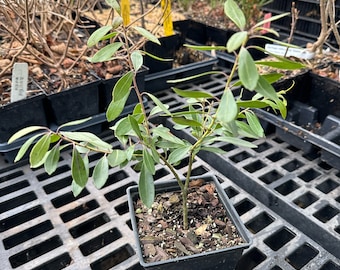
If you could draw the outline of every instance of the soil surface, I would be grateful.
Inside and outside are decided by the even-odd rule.
[[[135,207],[138,224],[138,229],[146,262],[152,262],[165,260],[224,248],[242,244],[244,241],[237,231],[234,225],[227,215],[223,205],[219,200],[213,183],[206,183],[201,179],[191,181],[188,197],[189,213],[189,230],[184,230],[182,225],[182,200],[179,192],[169,192],[157,195],[154,203],[151,209],[146,208],[141,201],[137,202]]]

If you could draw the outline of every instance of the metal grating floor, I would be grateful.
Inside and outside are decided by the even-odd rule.
[[[254,141],[259,147],[255,149],[239,149],[227,144],[220,144],[223,149],[228,150],[228,154],[221,156],[203,155],[195,161],[194,175],[212,172],[217,175],[245,225],[253,237],[253,244],[243,255],[238,270],[256,269],[261,270],[289,270],[298,269],[327,270],[340,269],[340,256],[334,255],[339,249],[331,250],[334,245],[339,246],[340,241],[340,172],[321,162],[319,155],[305,156],[302,152],[279,140],[272,134],[268,134],[267,138]],[[131,229],[125,191],[128,186],[136,184],[138,177],[131,164],[123,169],[111,169],[108,183],[99,191],[90,183],[78,198],[74,198],[71,192],[70,152],[65,151],[62,156],[57,172],[50,177],[41,169],[32,170],[25,164],[7,164],[0,157],[0,250],[2,265],[1,269],[112,269],[137,270],[141,269],[134,251],[135,246]],[[189,87],[208,89],[217,95],[224,89],[218,76],[214,76],[212,80]],[[175,110],[182,102],[168,91],[157,94]],[[166,169],[159,167],[156,176],[157,181],[170,179],[171,175]],[[185,174],[187,164],[185,160],[177,167],[180,174]],[[119,149],[120,144],[108,135],[107,140]],[[93,166],[98,156],[92,154],[90,161]]]

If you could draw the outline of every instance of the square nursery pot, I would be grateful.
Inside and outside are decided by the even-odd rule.
[[[258,116],[265,121],[275,125],[277,136],[295,147],[302,150],[306,153],[321,149],[322,159],[326,162],[340,170],[340,148],[339,144],[340,136],[340,83],[327,77],[323,77],[311,72],[307,72],[297,76],[295,86],[289,91],[287,96],[288,104],[286,120],[270,112],[262,110],[257,110]],[[275,85],[276,89],[283,89],[292,83],[293,78]]]
[[[100,112],[102,113],[106,112],[107,109],[109,105],[112,100],[112,93],[114,86],[121,77],[121,75],[117,75],[109,79],[102,80],[99,86],[99,100]],[[137,84],[139,91],[142,92],[145,90],[145,77],[147,73],[148,75],[149,70],[147,66],[142,66],[142,68],[138,71],[136,76]],[[131,93],[127,101],[126,105],[132,105],[137,103],[138,101],[137,97],[134,91],[135,90],[131,90]],[[130,106],[133,107],[135,106]]]
[[[184,47],[179,35],[175,35],[162,39],[169,38],[172,40],[175,38],[178,40],[168,44],[172,56],[168,57],[174,60],[171,64],[157,60],[156,63],[156,69],[145,64],[150,69],[145,78],[145,87],[149,93],[154,93],[169,88],[173,85],[167,81],[172,80],[186,78],[206,72],[211,71],[214,65],[218,62],[217,58],[210,55],[210,54],[189,49]],[[206,80],[206,75],[201,77],[193,78],[185,82],[196,82]],[[167,70],[162,68],[166,66],[157,69],[157,65],[166,65],[163,63],[167,63]],[[154,52],[148,51],[154,55],[159,55],[155,50]],[[160,46],[153,46],[156,49],[163,48]]]
[[[146,52],[163,59],[167,59],[170,61],[161,61],[153,58],[147,55],[144,56],[143,64],[149,68],[149,74],[162,71],[171,69],[173,66],[173,60],[175,56],[176,51],[180,45],[180,40],[178,34],[174,34],[174,35],[162,37],[159,38],[161,45],[159,45],[153,42],[149,41],[144,45],[144,49]]]
[[[215,27],[207,25],[203,23],[188,19],[189,20],[177,21],[174,22],[174,29],[181,34],[181,39],[184,40],[186,39],[195,44],[207,45],[226,46],[229,39],[236,31],[232,29],[222,29]],[[219,65],[225,67],[230,68],[235,59],[234,55],[226,52],[227,51],[216,51],[216,55],[219,61]],[[266,43],[272,43],[267,40],[260,38],[253,38],[248,41],[247,46],[258,46],[264,48]],[[266,54],[255,49],[250,48],[249,51],[253,58],[256,60],[266,57]],[[274,35],[268,33],[267,36],[274,38]]]
[[[244,250],[250,246],[252,242],[248,235],[247,231],[222,187],[215,176],[208,175],[192,178],[195,179],[199,178],[202,179],[207,183],[212,182],[216,185],[216,191],[227,212],[229,217],[236,227],[241,237],[244,239],[245,243],[243,244],[228,248],[197,254],[156,262],[148,263],[144,262],[142,253],[141,244],[138,233],[136,215],[135,217],[134,203],[139,197],[138,186],[129,187],[127,190],[129,207],[131,218],[132,227],[134,232],[137,249],[137,253],[139,257],[141,266],[148,270],[175,270],[184,269],[207,270],[219,269],[228,270],[236,269],[235,268]],[[156,194],[173,191],[178,191],[179,189],[177,182],[173,180],[165,182],[155,183]]]
[[[5,105],[0,107],[0,153],[4,153],[5,157],[9,162],[13,161],[18,149],[25,141],[21,140],[9,145],[7,143],[8,139],[16,132],[23,128],[30,126],[36,125],[43,126],[47,126],[47,121],[45,108],[46,98],[45,94],[40,94],[28,98]]]
[[[92,82],[66,89],[58,93],[49,94],[47,97],[49,108],[49,120],[52,126],[54,124],[58,126],[65,123],[75,120],[81,119],[99,114],[99,88],[100,80],[96,80]]]

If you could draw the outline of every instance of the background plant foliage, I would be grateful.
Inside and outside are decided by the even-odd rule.
[[[79,124],[89,119],[85,119],[65,124],[54,131],[44,127],[28,127],[10,137],[9,143],[32,132],[37,132],[21,148],[15,160],[21,159],[34,141],[37,140],[30,153],[29,160],[32,167],[44,166],[49,175],[56,170],[61,149],[72,146],[72,190],[76,197],[86,185],[89,178],[89,153],[94,152],[102,153],[102,157],[95,166],[91,177],[96,187],[101,189],[108,177],[109,167],[124,166],[132,160],[137,161],[136,168],[140,171],[139,188],[140,196],[145,204],[150,207],[154,199],[154,183],[155,165],[161,163],[168,167],[173,173],[182,191],[184,228],[188,226],[186,197],[193,161],[199,151],[224,152],[213,144],[222,141],[245,147],[256,147],[244,138],[256,138],[264,136],[264,132],[257,117],[250,109],[268,107],[286,117],[286,102],[283,96],[285,90],[276,92],[271,84],[280,78],[281,74],[260,75],[256,65],[280,65],[287,69],[302,68],[300,64],[278,57],[276,62],[254,61],[245,44],[255,30],[260,30],[266,21],[258,22],[250,30],[246,30],[246,17],[235,1],[227,0],[224,5],[225,14],[236,24],[240,31],[233,35],[225,46],[212,48],[226,51],[236,54],[235,62],[230,74],[225,74],[226,82],[222,97],[218,98],[207,92],[199,91],[188,91],[174,88],[173,92],[187,100],[186,106],[179,112],[171,112],[168,105],[163,103],[155,96],[146,92],[140,93],[135,81],[136,72],[142,65],[144,52],[129,44],[129,36],[132,31],[147,39],[157,43],[158,39],[145,29],[128,25],[123,25],[120,17],[116,18],[111,26],[104,26],[93,33],[87,44],[91,46],[109,40],[96,55],[92,56],[91,61],[104,61],[114,58],[124,58],[129,66],[129,71],[122,76],[115,86],[112,93],[112,101],[107,111],[107,121],[116,121],[111,130],[124,147],[124,150],[116,149],[93,134],[86,132],[73,132],[65,131],[66,127]],[[173,135],[168,128],[162,125],[154,126],[150,123],[150,119],[157,116],[171,118],[176,129],[190,129],[192,134],[197,139],[193,143]],[[119,119],[133,85],[140,102],[135,107],[132,113]],[[189,156],[189,163],[186,181],[182,182],[174,168],[185,156]],[[231,88],[243,86],[254,94],[250,100],[244,100],[242,96],[235,97]],[[153,101],[155,105],[151,110],[147,111],[143,103],[144,96]],[[119,2],[112,0],[108,2],[116,12],[120,15]],[[202,50],[212,50],[210,46],[190,46]],[[240,80],[235,83],[232,79],[237,72]],[[269,19],[274,20],[286,15],[286,13]],[[209,73],[222,73],[219,71],[213,71]]]

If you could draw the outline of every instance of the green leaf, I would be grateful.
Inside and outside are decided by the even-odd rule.
[[[210,147],[205,146],[201,147],[202,152],[203,151],[206,151],[219,154],[225,154],[228,152],[226,151],[225,151],[222,149],[218,147]]]
[[[116,0],[105,0],[105,2],[119,14],[121,13],[121,9],[118,1]]]
[[[115,167],[121,165],[127,158],[125,151],[119,149],[115,149],[108,155],[107,160],[108,158],[108,162],[111,167]]]
[[[225,46],[220,46],[208,45],[210,46],[204,45],[198,45],[184,44],[183,46],[187,47],[194,50],[208,51],[215,50],[223,50],[223,51],[227,49]]]
[[[165,114],[170,115],[171,115],[170,111],[168,109],[169,106],[164,104],[157,98],[153,95],[149,93],[146,93],[153,101]]]
[[[179,145],[185,145],[185,143],[183,141],[172,134],[169,129],[160,125],[152,129],[153,134],[154,136],[158,136],[164,139],[164,140],[172,142]]]
[[[113,121],[119,117],[123,111],[125,106],[126,100],[122,99],[121,99],[117,101],[111,101],[107,109],[106,113],[106,117],[108,121],[109,122]]]
[[[102,188],[105,184],[108,178],[109,172],[109,165],[108,160],[106,156],[103,156],[98,162],[95,167],[93,173],[92,177],[94,182],[95,187],[98,189]]]
[[[255,114],[251,111],[246,111],[245,113],[247,120],[248,123],[252,131],[259,137],[264,137],[264,131],[261,125],[259,120]]]
[[[62,127],[73,126],[78,125],[86,122],[90,120],[91,119],[93,118],[91,117],[87,117],[89,118],[86,118],[79,120],[72,121],[61,125],[60,127],[59,125],[59,129],[64,128]]]
[[[89,61],[93,63],[103,62],[107,61],[112,60],[113,55],[118,51],[123,44],[124,43],[119,42],[115,42],[110,44],[109,44],[102,48],[98,51],[95,53],[93,57],[89,58]]]
[[[155,164],[152,155],[146,150],[148,149],[143,149],[143,165],[147,171],[153,175],[155,172]]]
[[[14,134],[9,138],[8,143],[9,144],[13,143],[14,141],[26,135],[35,131],[43,129],[48,130],[46,127],[38,126],[29,126],[31,127],[27,127],[20,130]]]
[[[265,24],[266,23],[274,21],[279,19],[290,15],[290,14],[291,13],[288,12],[284,13],[270,17],[270,18],[263,20],[254,25],[253,28],[256,28],[260,26]]]
[[[211,94],[207,92],[201,91],[195,91],[185,90],[181,90],[177,88],[172,88],[173,91],[178,95],[185,98],[211,98],[215,97]]]
[[[45,156],[49,148],[50,144],[50,135],[48,134],[43,135],[34,146],[31,151],[30,156],[30,163],[32,168],[35,168],[41,165],[41,163]]]
[[[266,79],[261,76],[260,76],[258,80],[257,84],[255,88],[255,91],[263,96],[271,99],[275,101],[279,100],[276,92],[274,88]]]
[[[72,179],[76,182],[78,186],[82,187],[86,187],[85,186],[88,180],[88,175],[86,167],[84,161],[81,156],[80,154],[74,146],[72,153],[71,170],[72,175]]]
[[[133,130],[140,139],[142,138],[142,136],[138,123],[134,117],[130,115],[129,114],[128,119]]]
[[[16,162],[22,159],[23,155],[24,156],[31,145],[35,140],[37,138],[43,135],[45,133],[41,133],[39,134],[35,134],[37,135],[33,136],[26,141],[20,148],[14,160],[14,162]]]
[[[255,148],[258,146],[256,145],[251,143],[245,140],[236,137],[232,137],[222,136],[224,137],[219,137],[214,140],[219,141],[221,141],[233,144],[237,146],[240,146],[250,148]]]
[[[130,93],[130,89],[132,84],[133,78],[134,75],[132,71],[130,71],[126,73],[118,80],[113,89],[112,95],[113,99],[113,101],[117,101],[123,99],[127,99]]]
[[[138,71],[141,67],[143,64],[143,57],[140,51],[133,51],[131,55],[131,60],[135,71]]]
[[[45,171],[50,175],[57,169],[60,156],[60,148],[59,144],[57,144],[50,150],[46,158],[44,165]]]
[[[279,69],[287,70],[291,70],[300,69],[304,67],[303,64],[297,62],[289,61],[256,61],[255,63],[258,65],[260,65],[272,67]]]
[[[226,89],[223,94],[219,105],[216,114],[217,119],[224,125],[228,125],[227,124],[235,119],[238,113],[238,108],[235,99],[231,90],[230,89]]]
[[[200,127],[202,126],[201,123],[198,122],[193,120],[187,119],[183,117],[172,117],[172,120],[177,124],[186,126],[195,127]]]
[[[249,90],[254,90],[257,84],[259,77],[258,71],[256,67],[255,63],[248,50],[243,47],[241,47],[239,55],[239,66],[238,70],[240,79],[244,87],[248,89]]]
[[[232,35],[227,42],[227,50],[229,53],[233,52],[239,48],[240,46],[246,42],[248,35],[249,34],[245,31],[240,31],[242,32],[237,32]]]
[[[241,100],[236,102],[239,108],[264,108],[268,107],[268,103],[266,101],[256,100],[244,100],[246,101]]]
[[[234,0],[227,0],[224,5],[224,11],[226,16],[235,23],[236,26],[241,30],[242,30],[245,28],[246,24],[246,19],[243,12]]]
[[[79,186],[73,179],[71,186],[72,192],[74,196],[75,197],[76,197],[81,193],[84,188],[84,187]]]
[[[88,132],[64,131],[60,131],[60,134],[65,137],[75,141],[90,143],[92,145],[102,150],[108,150],[112,149],[112,146],[108,143],[107,143],[92,133]]]
[[[92,33],[87,42],[87,46],[90,47],[94,46],[95,45],[110,31],[112,27],[108,25],[107,26],[103,26],[98,29]]]
[[[180,147],[175,149],[175,150],[171,152],[168,158],[168,162],[171,164],[174,164],[180,161],[185,157],[187,156],[191,148],[191,145],[187,145]]]
[[[271,73],[269,74],[265,74],[261,75],[268,83],[273,84],[273,83],[278,81],[279,79],[283,77],[283,74],[277,73]]]
[[[161,45],[161,44],[157,37],[147,30],[141,27],[135,26],[134,29],[140,34],[150,41],[159,45]]]
[[[142,166],[138,185],[139,187],[139,194],[142,201],[148,208],[152,208],[151,207],[154,201],[155,193],[154,180],[152,174],[143,166]]]

